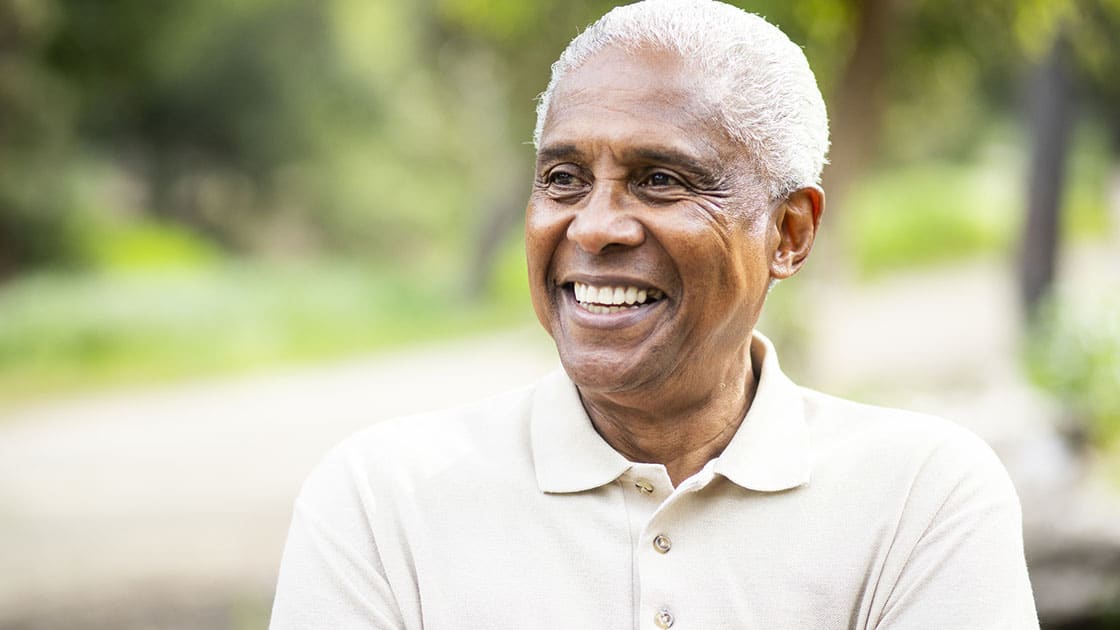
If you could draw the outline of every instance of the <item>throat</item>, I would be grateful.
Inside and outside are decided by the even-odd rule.
[[[720,388],[722,394],[708,399],[701,405],[669,408],[647,398],[639,405],[609,395],[581,394],[584,406],[596,430],[611,447],[632,462],[657,463],[665,466],[675,486],[700,470],[711,460],[719,456],[731,441],[744,419],[755,394],[757,380],[749,369],[743,386],[734,388]]]

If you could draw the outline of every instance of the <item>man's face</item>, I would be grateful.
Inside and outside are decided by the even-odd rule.
[[[675,389],[693,382],[698,393],[737,375],[732,367],[741,357],[762,306],[770,278],[769,261],[780,238],[771,216],[772,205],[760,193],[744,155],[714,120],[703,90],[675,56],[662,53],[627,54],[608,48],[565,77],[555,91],[540,140],[534,186],[527,209],[526,244],[532,302],[538,318],[553,337],[566,370],[585,393],[641,392],[672,382]]]

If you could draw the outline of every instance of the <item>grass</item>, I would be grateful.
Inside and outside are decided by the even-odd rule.
[[[284,266],[226,262],[198,268],[80,274],[41,273],[20,278],[0,288],[0,407],[60,392],[91,389],[119,383],[152,382],[192,376],[238,372],[270,365],[348,355],[461,334],[529,320],[531,311],[511,278],[505,293],[476,304],[464,300],[451,277],[437,277],[414,270],[409,274],[369,270],[354,263],[334,262]]]
[[[965,162],[927,160],[890,166],[875,171],[856,185],[837,220],[839,231],[856,269],[862,277],[874,277],[897,271],[925,267],[968,257],[1010,255],[1019,240],[1025,208],[1026,148],[1020,142],[991,141],[975,159]],[[1079,128],[1067,168],[1062,210],[1061,238],[1087,241],[1109,232],[1106,192],[1112,156],[1105,137],[1090,125]]]
[[[1014,237],[1015,192],[1006,179],[965,166],[949,163],[897,169],[868,179],[851,198],[841,229],[858,271],[867,276],[924,266],[972,255],[1006,250]]]

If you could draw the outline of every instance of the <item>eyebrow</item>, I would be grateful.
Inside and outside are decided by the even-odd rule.
[[[537,162],[558,160],[575,157],[582,155],[574,144],[560,144],[543,147],[537,153]]]
[[[658,147],[649,147],[636,149],[626,152],[626,156],[631,159],[635,158],[645,161],[676,165],[696,174],[712,173],[712,166],[691,155],[670,148]]]
[[[700,160],[686,153],[666,147],[647,147],[625,151],[624,158],[631,160],[638,160],[678,165],[692,171],[699,172],[706,172],[711,168]],[[543,147],[537,152],[537,161],[548,161],[583,156],[582,152],[574,144],[567,143]]]

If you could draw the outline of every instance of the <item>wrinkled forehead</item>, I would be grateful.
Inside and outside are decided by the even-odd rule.
[[[714,113],[717,97],[714,82],[696,61],[687,59],[676,52],[644,45],[639,47],[609,46],[597,51],[565,73],[556,84],[549,113],[556,107],[556,101],[581,91],[592,89],[658,92],[665,98],[677,98],[695,110],[702,108]]]
[[[570,142],[573,135],[589,135],[609,137],[613,134],[651,134],[661,138],[674,137],[705,148],[729,159],[735,151],[719,117],[719,105],[711,81],[692,64],[675,53],[651,49],[627,50],[619,48],[607,48],[596,53],[561,78],[553,93],[542,129],[541,147],[561,140]]]

